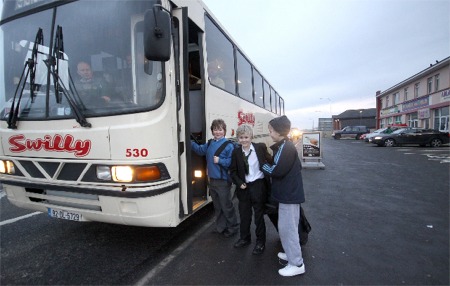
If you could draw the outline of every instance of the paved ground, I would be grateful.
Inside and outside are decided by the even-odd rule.
[[[237,238],[226,239],[212,232],[214,228],[212,222],[204,227],[200,233],[178,249],[173,256],[169,256],[137,284],[196,285],[331,285],[449,285],[449,148],[383,148],[359,141],[323,139],[325,170],[303,170],[307,201],[303,206],[312,227],[308,244],[302,248],[307,272],[301,276],[285,278],[278,275],[277,270],[282,267],[277,258],[277,252],[282,250],[277,234],[270,221],[266,220],[268,233],[265,253],[260,256],[251,255],[253,244],[245,249],[234,249],[233,245]]]

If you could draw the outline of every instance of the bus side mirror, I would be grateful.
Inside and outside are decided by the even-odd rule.
[[[144,46],[145,56],[148,60],[157,61],[167,61],[170,59],[171,27],[171,19],[170,15],[168,11],[164,9],[159,5],[155,5],[153,9],[145,11],[144,20]]]

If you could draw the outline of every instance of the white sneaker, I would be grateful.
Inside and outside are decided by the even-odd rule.
[[[288,259],[286,254],[282,252],[279,252],[278,254],[278,258],[283,260],[287,261]]]
[[[305,273],[305,267],[303,263],[301,266],[297,266],[288,264],[287,266],[283,268],[278,271],[281,276],[285,276],[287,277],[299,275]]]

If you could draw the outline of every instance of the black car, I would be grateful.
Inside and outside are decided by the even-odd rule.
[[[354,139],[359,140],[361,135],[363,134],[370,133],[370,129],[365,126],[347,126],[341,130],[334,131],[332,135],[333,138],[337,140],[343,138],[350,138]]]
[[[423,146],[429,145],[432,147],[439,147],[443,144],[449,143],[449,133],[444,132],[440,132],[439,130],[430,129],[412,128],[403,128],[397,130],[390,134],[380,134],[373,137],[371,142],[379,146],[392,147],[394,146],[409,145],[409,144]]]

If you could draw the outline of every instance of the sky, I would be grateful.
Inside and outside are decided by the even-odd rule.
[[[318,118],[325,117],[330,119],[330,114],[337,115],[349,109],[375,108],[375,95],[377,91],[383,91],[427,68],[431,64],[450,56],[450,1],[445,0],[238,0],[202,0],[257,68],[284,99],[286,114],[292,122],[292,127],[303,129],[311,129],[313,125],[317,127]]]
[[[375,95],[377,91],[383,91],[427,68],[431,64],[450,56],[450,1],[446,0],[226,0],[203,0],[208,7],[242,50],[257,68],[284,99],[286,115],[290,118],[293,127],[308,129],[317,126],[318,118],[336,115],[350,109],[375,108]]]

